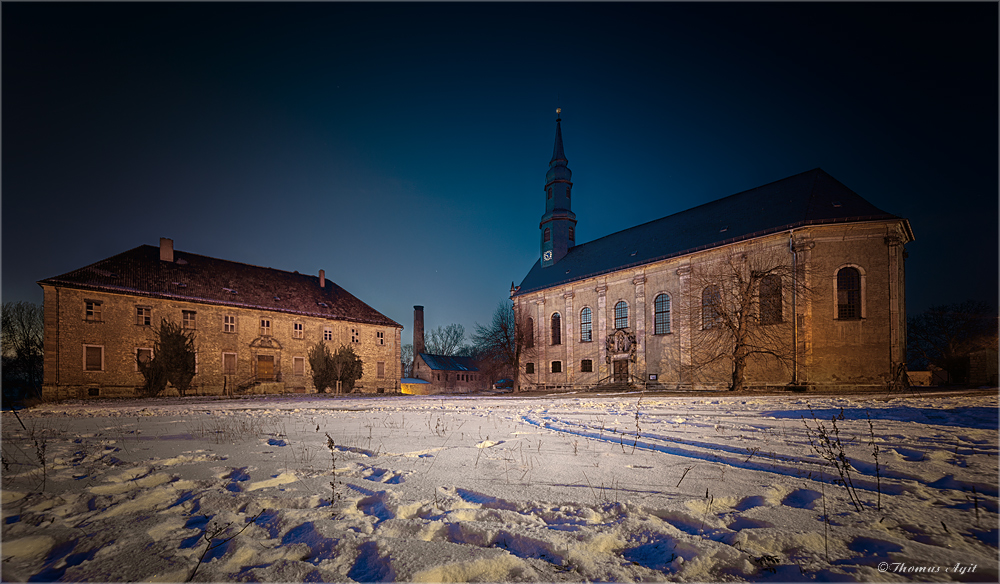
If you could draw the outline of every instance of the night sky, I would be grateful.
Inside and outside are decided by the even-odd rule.
[[[906,265],[908,313],[971,298],[996,303],[998,295],[998,3],[558,4],[241,4],[159,3],[67,4],[4,2],[2,9],[2,301],[43,301],[38,281],[169,236],[181,251],[328,277],[404,327],[403,342],[411,342],[413,304],[425,305],[427,327],[488,322],[494,309],[537,260],[544,179],[553,146],[556,107],[561,107],[565,150],[572,172],[579,243],[820,166],[885,212],[909,218],[915,234]]]

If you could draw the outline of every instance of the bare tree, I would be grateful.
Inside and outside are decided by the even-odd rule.
[[[791,254],[782,246],[768,247],[753,245],[735,249],[717,260],[698,264],[692,267],[691,287],[688,300],[693,326],[690,371],[696,379],[728,377],[729,390],[740,391],[747,389],[747,366],[763,367],[776,364],[790,370],[794,360],[793,329],[794,318],[786,307],[794,295],[801,299],[807,294],[804,274],[800,265],[797,275],[793,273]]]
[[[405,344],[401,346],[400,356],[401,360],[401,369],[402,377],[407,378],[412,377],[413,364],[414,358],[414,349],[412,344]]]
[[[465,331],[462,325],[453,323],[430,331],[426,336],[425,347],[425,351],[430,354],[451,356],[460,354],[465,338]]]
[[[487,325],[476,324],[476,331],[473,337],[473,343],[480,360],[480,366],[494,377],[507,376],[514,378],[519,370],[522,359],[535,351],[531,348],[530,337],[532,333],[527,326],[528,317],[523,311],[519,311],[511,301],[501,301],[493,313],[492,321]]]
[[[43,378],[43,346],[44,324],[42,306],[24,301],[2,303],[2,334],[2,345],[3,393],[5,397],[29,396],[40,397]]]
[[[933,307],[908,319],[908,359],[910,363],[922,367],[932,364],[946,371],[953,383],[967,383],[969,370],[969,355],[978,349],[997,349],[997,310],[985,302],[968,300],[960,303]]]

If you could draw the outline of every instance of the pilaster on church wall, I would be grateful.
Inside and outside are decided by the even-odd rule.
[[[607,327],[607,291],[608,287],[605,283],[601,282],[594,288],[597,295],[597,308],[596,312],[597,320],[597,327],[596,336],[598,344],[598,358],[597,369],[599,373],[599,379],[605,379],[610,375],[607,360],[607,340],[608,336]]]
[[[575,373],[577,369],[575,362],[574,348],[576,344],[575,328],[574,325],[577,319],[575,313],[573,300],[575,295],[571,288],[562,294],[564,301],[563,324],[564,334],[562,340],[565,353],[565,358],[563,362],[563,375],[567,384],[574,384]]]
[[[680,350],[679,369],[679,384],[691,383],[684,371],[692,365],[692,343],[691,334],[697,318],[693,305],[693,295],[691,279],[692,269],[691,264],[686,264],[677,268],[675,272],[679,280],[679,286],[680,292],[678,300],[679,314],[676,320],[679,346]]]
[[[635,376],[647,381],[646,352],[647,343],[646,340],[646,311],[645,288],[646,276],[641,272],[631,279],[634,286],[634,328],[637,347],[636,351]]]

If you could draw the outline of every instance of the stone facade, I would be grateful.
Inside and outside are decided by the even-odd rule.
[[[168,282],[156,277],[113,286],[94,280],[94,273],[129,280],[125,272],[137,263],[152,271],[159,267],[149,256],[153,249],[136,248],[123,262],[119,256],[68,274],[40,282],[44,292],[45,326],[44,399],[133,396],[143,380],[136,363],[137,352],[152,351],[161,319],[180,323],[194,334],[197,370],[189,394],[221,394],[225,391],[266,393],[315,392],[308,357],[309,348],[322,340],[334,351],[341,345],[351,346],[363,362],[363,375],[353,390],[372,393],[398,392],[400,376],[400,326],[324,279],[241,264],[186,254],[189,264],[211,263],[211,277],[225,283],[202,281],[203,274],[191,272],[181,288],[174,272]],[[304,308],[325,304],[334,307],[339,302],[360,312],[357,322],[337,315],[306,314]],[[263,282],[272,303],[288,303],[286,310],[264,305],[252,292],[249,277]],[[206,287],[219,288],[224,295],[249,297],[242,301],[206,299]],[[167,298],[163,284],[174,287]],[[266,277],[275,276],[272,285],[267,286]]]
[[[903,250],[888,233],[901,238],[899,222],[844,226],[816,226],[699,252],[515,296],[516,307],[530,315],[534,328],[534,346],[520,367],[519,384],[523,389],[586,389],[615,382],[615,366],[627,368],[627,381],[653,389],[697,388],[723,388],[729,385],[729,369],[718,370],[714,380],[694,377],[690,370],[702,328],[702,310],[698,274],[701,268],[749,248],[758,253],[783,253],[791,267],[790,239],[794,244],[803,282],[796,295],[783,294],[780,321],[774,325],[795,359],[793,366],[751,360],[748,376],[751,386],[824,385],[860,386],[885,384],[905,355],[905,331]],[[837,312],[837,272],[848,265],[861,271],[861,316],[839,319]],[[671,301],[666,331],[656,333],[656,299],[664,295]],[[617,330],[615,306],[622,302],[628,306],[627,326]],[[553,314],[559,313],[559,344],[553,344]],[[584,320],[590,320],[589,341],[584,334]],[[793,340],[792,322],[799,325]]]
[[[707,348],[713,332],[704,305],[713,288],[720,299],[742,294],[746,311],[761,317],[761,306],[767,305],[766,325],[769,350],[783,358],[762,358],[763,351],[747,360],[746,380],[749,387],[826,386],[881,387],[899,375],[906,353],[904,245],[914,239],[907,220],[881,211],[822,170],[816,169],[582,244],[553,228],[543,233],[539,259],[511,295],[520,319],[532,332],[533,345],[523,353],[517,380],[520,389],[583,389],[625,384],[652,388],[730,388],[734,361],[723,348]],[[545,185],[546,204],[540,230],[560,220],[575,229],[576,217],[570,209],[569,177],[560,124],[557,118],[556,143]],[[765,259],[774,269],[765,293],[757,281],[740,290],[718,270],[740,264],[749,282]],[[550,189],[563,182],[564,196]]]

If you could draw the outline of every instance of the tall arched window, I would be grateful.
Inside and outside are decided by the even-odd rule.
[[[529,317],[526,323],[525,346],[527,348],[532,348],[534,345],[534,325],[533,318]]]
[[[628,304],[624,301],[620,301],[614,306],[615,318],[615,329],[624,329],[628,327]]]
[[[839,270],[837,274],[837,292],[838,318],[843,319],[848,319],[861,318],[862,314],[861,307],[861,277],[858,268],[848,266]]]
[[[671,303],[669,295],[664,293],[657,296],[654,301],[654,334],[658,335],[670,333],[670,317]]]
[[[722,321],[721,306],[721,291],[718,285],[709,285],[702,291],[702,328],[706,330],[715,327]]]
[[[592,342],[592,313],[590,307],[586,307],[581,310],[580,316],[581,328],[580,326],[581,334],[581,342]]]
[[[772,274],[763,277],[760,282],[759,287],[759,314],[760,324],[765,325],[780,323],[782,322],[782,300],[781,279],[780,275]]]
[[[551,232],[550,228],[546,227],[543,232],[543,242],[549,242],[551,239]]]
[[[561,318],[559,313],[553,313],[551,320],[551,345],[561,345]]]

